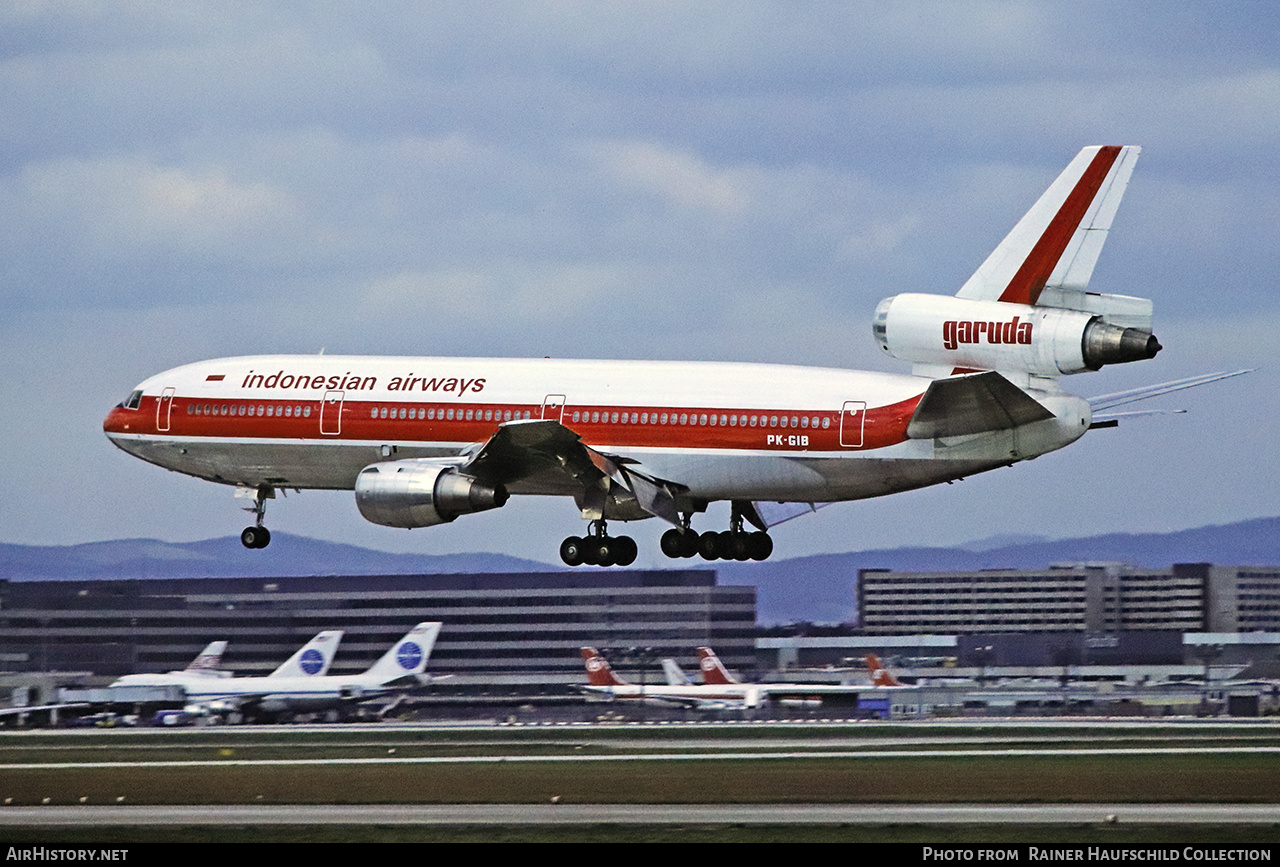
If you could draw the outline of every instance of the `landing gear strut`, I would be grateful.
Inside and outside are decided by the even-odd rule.
[[[606,522],[602,519],[591,521],[588,527],[588,535],[584,537],[571,536],[565,539],[560,545],[560,557],[568,566],[588,565],[609,566],[613,565],[627,566],[634,562],[638,551],[636,543],[630,536],[608,537]]]
[[[664,554],[671,558],[690,558],[698,554],[708,561],[719,559],[743,561],[750,560],[763,561],[769,557],[773,549],[772,538],[765,531],[749,532],[743,531],[743,516],[735,506],[731,519],[730,528],[727,532],[708,532],[699,534],[690,528],[691,515],[687,514],[683,516],[681,527],[667,530],[661,538],[661,548]]]
[[[268,486],[259,487],[252,495],[255,503],[252,507],[244,507],[245,511],[251,512],[255,517],[255,524],[244,529],[241,534],[241,541],[245,548],[252,549],[259,549],[264,548],[270,543],[270,531],[264,526],[265,508],[265,501],[274,497],[274,489]]]

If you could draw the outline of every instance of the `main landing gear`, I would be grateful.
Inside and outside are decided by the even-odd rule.
[[[560,545],[560,555],[565,565],[629,566],[636,558],[638,551],[635,541],[629,536],[608,537],[606,522],[602,520],[593,520],[588,526],[588,535],[584,537],[569,536]]]
[[[244,510],[253,513],[255,517],[255,525],[245,528],[241,534],[241,541],[246,549],[259,549],[267,547],[270,541],[270,531],[264,526],[265,506],[265,501],[274,497],[274,488],[264,486],[259,488],[253,493],[254,505],[250,507],[245,507]]]
[[[665,532],[661,538],[661,549],[666,556],[674,559],[689,558],[699,555],[708,562],[718,559],[745,561],[749,560],[762,561],[767,559],[773,551],[773,541],[765,531],[749,532],[743,531],[743,517],[735,512],[732,517],[730,530],[723,532],[710,531],[700,534],[690,528],[690,515],[684,515],[681,528],[673,528]]]

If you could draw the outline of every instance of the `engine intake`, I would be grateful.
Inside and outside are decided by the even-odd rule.
[[[450,522],[460,515],[488,510],[503,506],[510,495],[502,485],[490,486],[459,472],[456,465],[427,459],[374,463],[361,471],[356,480],[355,495],[358,508],[365,520],[385,526],[404,528],[426,527]]]

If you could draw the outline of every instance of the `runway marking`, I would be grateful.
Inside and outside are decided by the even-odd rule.
[[[586,824],[672,825],[749,824],[768,825],[881,825],[1018,824],[1027,825],[1076,824],[1138,825],[1147,824],[1202,825],[1280,823],[1280,804],[1080,804],[830,805],[585,804],[393,805],[225,805],[211,811],[207,806],[58,806],[0,808],[0,827],[194,825],[563,825]]]
[[[1232,747],[1179,747],[1044,749],[873,751],[807,751],[707,753],[665,753],[606,755],[533,755],[434,757],[387,757],[314,759],[246,759],[72,762],[63,763],[45,762],[0,764],[0,770],[21,770],[224,767],[362,765],[538,763],[575,762],[714,761],[832,759],[872,759],[1115,756],[1211,754],[1280,754],[1280,747],[1242,746]]]

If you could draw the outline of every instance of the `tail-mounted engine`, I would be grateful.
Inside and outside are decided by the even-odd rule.
[[[1045,377],[1100,369],[1104,365],[1152,359],[1162,347],[1151,332],[1151,303],[1145,299],[1057,291],[1063,306],[1045,306],[1043,302],[1054,296],[1048,289],[1037,306],[920,294],[904,294],[884,299],[877,308],[872,329],[883,349],[893,356],[918,363],[988,370],[1020,370]]]
[[[358,508],[366,520],[380,525],[402,528],[426,527],[450,522],[460,515],[483,511],[502,506],[508,500],[508,493],[502,485],[490,486],[459,472],[456,464],[424,459],[417,459],[373,464],[362,470],[356,480],[355,495]]]

